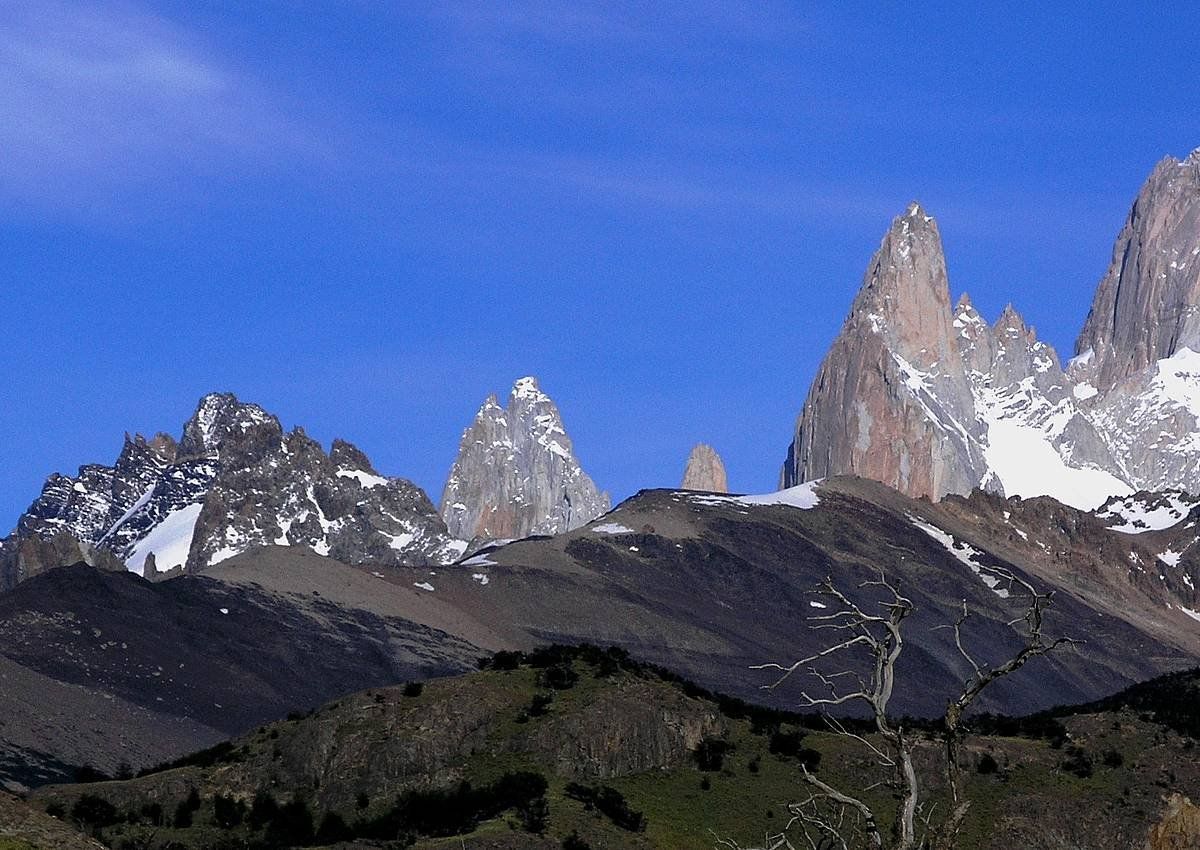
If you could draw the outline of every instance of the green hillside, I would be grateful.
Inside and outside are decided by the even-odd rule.
[[[451,848],[711,848],[719,837],[750,845],[788,822],[788,803],[803,796],[802,762],[834,786],[857,791],[884,778],[861,743],[821,730],[820,719],[754,707],[711,695],[662,671],[635,663],[618,651],[554,648],[527,655],[501,652],[477,673],[359,693],[137,778],[41,789],[33,802],[63,819],[76,822],[114,848],[254,848],[315,846]],[[973,739],[964,754],[973,804],[960,847],[1142,846],[1149,827],[1160,818],[1166,792],[1196,794],[1200,781],[1192,740],[1155,721],[1152,709],[1115,703],[1104,713],[1074,714],[1066,710],[1028,722],[985,720],[980,725],[998,734]],[[939,746],[934,725],[913,726],[910,733],[923,739],[918,761],[933,802],[939,802]],[[887,813],[891,793],[885,783],[864,796],[881,813]]]

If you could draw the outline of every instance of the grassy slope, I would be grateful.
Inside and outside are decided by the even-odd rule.
[[[1157,817],[1164,792],[1177,789],[1199,797],[1200,775],[1190,740],[1155,723],[1144,707],[1135,712],[1114,703],[1109,713],[1074,717],[1065,721],[1070,737],[1065,746],[1042,739],[994,736],[973,740],[966,758],[976,765],[985,753],[997,760],[999,771],[985,775],[969,770],[970,794],[975,803],[963,829],[963,848],[1033,845],[1027,833],[1045,831],[1047,821],[1064,846],[1134,846]],[[521,832],[516,816],[510,813],[484,823],[468,836],[418,841],[420,848],[559,847],[564,837],[575,831],[594,848],[645,848],[711,847],[718,836],[751,842],[787,822],[786,804],[804,793],[798,760],[768,753],[768,736],[756,733],[749,718],[728,718],[730,750],[720,771],[702,773],[694,763],[604,780],[647,818],[644,833],[625,832],[565,793],[568,780],[555,772],[555,765],[528,753],[513,753],[506,743],[546,720],[536,717],[520,722],[517,709],[498,711],[487,742],[460,765],[459,776],[482,786],[513,770],[534,770],[548,779],[549,822],[544,841]],[[842,788],[862,787],[873,779],[874,770],[857,743],[823,732],[810,732],[803,743],[822,753],[821,777]],[[572,715],[630,677],[649,677],[664,696],[680,685],[658,681],[654,673],[623,671],[610,678],[597,678],[589,665],[576,659],[573,666],[581,678],[572,688],[557,692],[549,717]],[[519,709],[540,692],[535,669],[471,673],[474,685],[503,695],[502,703]],[[212,825],[211,805],[206,802],[190,830],[155,829],[156,847],[173,840],[186,847],[215,846],[222,839],[248,834],[241,830],[223,833]],[[408,698],[416,709],[433,708],[447,699],[456,680],[429,683],[421,695]],[[1072,746],[1079,746],[1093,762],[1092,776],[1083,778],[1062,768]],[[105,830],[112,846],[150,832],[147,827],[121,825]],[[932,740],[921,747],[921,764],[928,776],[935,776],[939,749]],[[877,790],[866,798],[886,812],[885,791]],[[252,736],[249,746],[267,746],[269,734]],[[1119,753],[1121,764],[1104,765],[1104,753]],[[197,768],[183,768],[160,775],[176,778]],[[104,793],[105,784],[87,786],[94,793]],[[930,780],[931,796],[938,799],[937,782]]]

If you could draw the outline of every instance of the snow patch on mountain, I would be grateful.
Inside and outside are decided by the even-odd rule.
[[[634,530],[619,523],[611,522],[594,525],[590,530],[594,533],[608,535],[616,535],[634,533]]]
[[[959,561],[966,566],[991,590],[1000,598],[1009,598],[1009,589],[1001,586],[1002,580],[992,569],[978,560],[984,554],[967,543],[957,541],[954,537],[941,529],[910,514],[909,519],[913,525],[938,542]]]
[[[985,453],[990,471],[999,479],[1006,495],[1026,498],[1050,496],[1065,504],[1084,510],[1095,509],[1111,496],[1129,494],[1133,488],[1108,472],[1097,469],[1082,469],[1069,466],[1040,429],[1009,420],[997,419],[989,422]]]
[[[1168,529],[1177,525],[1187,518],[1200,501],[1180,491],[1159,494],[1140,493],[1122,498],[1108,500],[1094,512],[1099,519],[1114,521],[1108,526],[1111,530],[1127,534],[1137,534]]]
[[[695,504],[715,506],[722,505],[766,506],[771,505],[783,505],[805,510],[813,509],[821,502],[817,490],[822,480],[815,480],[774,492],[757,495],[745,495],[739,496],[711,494],[699,494],[688,491],[676,491],[675,496]]]
[[[191,547],[197,520],[203,507],[203,504],[193,504],[170,513],[136,544],[126,560],[126,567],[133,572],[142,574],[147,556],[153,553],[158,571],[166,571],[186,564]]]
[[[1157,362],[1157,375],[1148,398],[1152,402],[1174,406],[1187,412],[1200,419],[1200,354],[1185,346],[1168,358]],[[1192,433],[1190,444],[1194,446],[1198,435]]]
[[[124,512],[123,514],[99,540],[97,544],[103,544],[133,516],[146,505],[150,502],[157,485],[151,484],[133,505]]]
[[[340,478],[348,478],[358,481],[364,488],[372,488],[388,485],[388,479],[384,477],[361,470],[353,469],[339,469],[336,474]]]

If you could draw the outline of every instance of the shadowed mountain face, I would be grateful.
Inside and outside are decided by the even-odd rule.
[[[298,428],[285,434],[277,417],[230,394],[205,395],[177,441],[162,433],[151,439],[129,435],[114,466],[84,465],[75,478],[53,474],[0,550],[0,591],[45,569],[82,560],[113,566],[123,563],[139,574],[179,570],[199,572],[252,546],[296,544],[351,562],[435,563],[455,559],[466,545],[451,538],[424,492],[404,479],[380,477],[364,454],[346,441],[335,440],[329,453]]]
[[[59,766],[86,763],[111,772],[121,760],[138,767],[171,758],[293,711],[302,711],[354,689],[467,670],[481,652],[466,641],[413,621],[329,602],[309,589],[304,595],[269,592],[260,587],[191,575],[153,584],[128,573],[111,573],[80,565],[48,571],[0,597],[0,667],[6,685],[0,691],[0,756],[0,778],[17,781],[37,780],[38,763],[52,776]]]
[[[34,676],[120,699],[153,715],[141,721],[155,729],[180,720],[196,725],[173,733],[180,746],[243,731],[273,717],[361,688],[466,669],[485,651],[579,642],[622,647],[635,657],[667,667],[711,689],[779,707],[795,708],[813,680],[801,677],[768,691],[773,676],[751,665],[793,662],[829,645],[829,634],[811,627],[837,603],[812,592],[827,576],[867,610],[882,601],[876,590],[860,586],[883,575],[914,602],[894,711],[935,716],[969,671],[944,625],[958,619],[964,599],[971,613],[963,639],[985,662],[998,663],[1019,647],[1024,601],[991,572],[1003,567],[1056,594],[1045,625],[1047,635],[1085,638],[1080,648],[1035,661],[988,692],[980,708],[1017,713],[1103,696],[1133,682],[1194,663],[1200,652],[1194,587],[1200,563],[1185,552],[1174,558],[1165,547],[1185,547],[1195,505],[1181,497],[1164,506],[1134,497],[1087,514],[1046,499],[1023,501],[982,494],[930,504],[862,479],[836,479],[765,496],[741,497],[689,491],[646,491],[584,527],[552,538],[535,538],[489,549],[450,567],[351,567],[296,547],[252,549],[202,574],[149,583],[132,575],[77,567],[47,572],[0,598],[0,657]],[[113,764],[125,752],[120,745],[84,741],[57,748],[27,735],[11,742],[63,763]],[[9,700],[10,718],[28,718],[31,707]]]
[[[884,573],[916,604],[902,673],[913,686],[897,696],[896,711],[923,714],[940,713],[947,695],[968,673],[950,632],[934,628],[954,621],[964,599],[973,613],[965,635],[991,661],[1016,648],[1019,636],[1010,622],[1024,611],[1020,599],[999,593],[988,567],[1010,568],[1041,587],[1058,589],[1047,628],[1055,634],[1086,637],[1083,648],[1031,666],[1020,682],[1004,683],[989,695],[991,709],[1020,712],[1105,692],[1186,663],[1200,651],[1200,629],[1185,608],[1192,608],[1190,561],[1169,568],[1134,538],[1105,528],[1106,521],[1046,499],[1024,502],[983,495],[935,504],[909,499],[878,484],[857,479],[840,479],[765,497],[729,497],[669,491],[646,491],[582,529],[552,539],[521,541],[467,560],[471,577],[449,571],[431,579],[435,594],[484,618],[501,617],[542,642],[587,641],[624,647],[636,656],[672,668],[716,690],[782,706],[796,705],[800,681],[764,692],[772,677],[749,667],[766,662],[790,663],[827,645],[828,633],[813,630],[811,617],[827,613],[834,602],[811,593],[826,575],[869,609],[879,600],[857,586]],[[771,501],[805,502],[805,489],[815,506],[804,509]]]

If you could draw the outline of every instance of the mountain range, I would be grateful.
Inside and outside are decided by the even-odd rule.
[[[968,609],[960,639],[996,658],[1021,646],[1025,583],[1053,596],[1046,633],[1081,640],[989,688],[978,709],[1015,714],[1100,698],[1141,680],[1194,666],[1200,655],[1200,420],[1200,155],[1158,163],[1124,224],[1071,360],[1064,363],[1011,306],[989,323],[964,295],[953,301],[938,223],[915,202],[891,223],[800,411],[776,493],[733,495],[717,450],[701,442],[689,454],[679,489],[644,490],[616,506],[581,466],[559,409],[532,376],[516,381],[505,402],[490,394],[464,432],[439,505],[408,480],[382,475],[361,450],[340,439],[327,449],[258,406],[221,392],[205,396],[178,436],[126,436],[116,461],[51,476],[0,550],[0,784],[18,790],[69,778],[84,764],[108,772],[149,767],[359,690],[466,671],[492,652],[581,643],[610,647],[717,691],[778,709],[795,707],[804,684],[790,681],[776,690],[755,666],[814,656],[828,641],[818,625],[833,600],[813,591],[826,578],[864,610],[880,604],[879,575],[903,590],[915,606],[893,711],[916,717],[937,716],[971,670],[951,625]],[[370,695],[346,703],[354,712],[376,699]]]
[[[59,779],[84,762],[110,773],[124,760],[136,768],[173,758],[289,712],[303,712],[347,691],[464,670],[490,652],[556,643],[611,645],[718,691],[781,708],[795,707],[804,683],[764,691],[771,679],[750,666],[804,657],[820,649],[827,636],[808,627],[832,602],[812,591],[828,575],[862,606],[879,601],[868,582],[882,571],[914,600],[913,643],[899,670],[906,686],[894,709],[916,716],[936,716],[967,669],[950,632],[936,628],[957,618],[965,601],[973,612],[963,638],[991,655],[1019,645],[1024,601],[1003,578],[1006,570],[1056,595],[1045,622],[1048,634],[1084,639],[1076,649],[1030,664],[1021,677],[992,688],[980,707],[1014,714],[1093,699],[1152,676],[1192,666],[1200,655],[1199,559],[1185,548],[1200,517],[1200,501],[1180,494],[1128,498],[1091,514],[1046,498],[1015,500],[980,492],[931,504],[861,478],[837,478],[765,496],[720,495],[689,490],[647,490],[572,532],[487,547],[453,566],[349,565],[299,546],[253,547],[204,571],[150,583],[131,573],[78,565],[39,573],[0,598],[0,782],[17,788]]]
[[[557,407],[531,377],[516,382],[506,410],[490,397],[466,432],[447,484],[441,514],[422,490],[406,479],[380,475],[363,452],[344,440],[335,440],[328,453],[298,427],[286,433],[276,417],[225,392],[204,396],[177,440],[164,432],[150,438],[127,435],[114,465],[85,464],[74,477],[54,473],[0,547],[0,590],[49,568],[81,561],[107,569],[126,569],[151,577],[206,570],[253,546],[300,546],[351,564],[445,564],[462,557],[470,541],[556,533],[574,528],[609,510],[609,496],[599,491],[575,459]]]
[[[1168,157],[1159,163],[1140,192],[1117,239],[1109,269],[1101,281],[1072,358],[1066,365],[1010,305],[992,325],[987,323],[964,294],[953,308],[940,234],[936,221],[917,203],[895,219],[871,261],[845,323],[821,365],[796,424],[781,475],[784,486],[830,475],[854,474],[878,480],[910,495],[936,498],[979,488],[1007,495],[1048,495],[1080,508],[1095,508],[1109,497],[1174,488],[1200,492],[1200,216],[1200,153],[1199,149],[1182,161]]]

